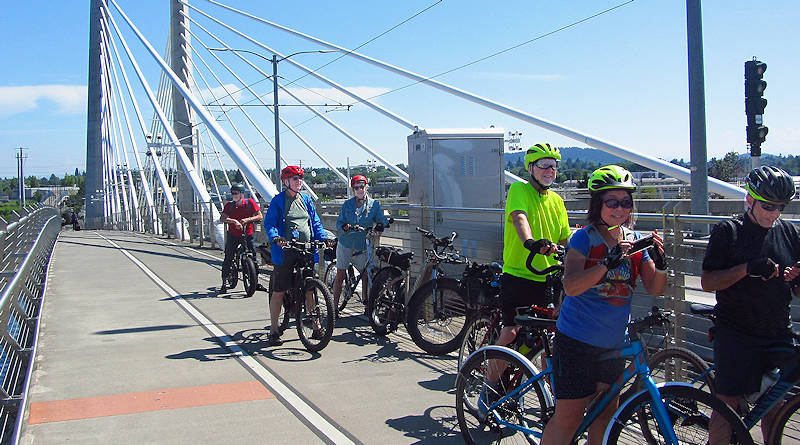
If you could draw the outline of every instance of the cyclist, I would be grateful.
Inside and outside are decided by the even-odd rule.
[[[222,285],[218,293],[223,294],[227,292],[227,277],[230,272],[232,260],[240,243],[244,241],[247,249],[255,255],[255,250],[253,242],[254,225],[248,223],[255,223],[263,219],[259,206],[253,198],[244,198],[245,186],[239,183],[235,183],[231,187],[232,200],[227,202],[222,211],[219,222],[227,224],[227,235],[224,250],[224,260],[222,266]],[[258,290],[265,290],[263,286],[258,283]]]
[[[666,287],[666,269],[661,238],[653,231],[655,246],[649,251],[627,254],[632,242],[643,235],[632,230],[634,221],[632,193],[636,188],[629,171],[615,165],[608,165],[595,170],[587,183],[591,194],[586,226],[573,234],[567,247],[563,283],[566,296],[560,311],[554,343],[553,368],[556,402],[555,416],[546,424],[541,444],[569,444],[583,417],[585,409],[596,393],[608,387],[623,371],[624,359],[598,361],[599,355],[626,345],[626,325],[630,319],[631,299],[637,276],[641,276],[645,289],[652,295],[661,295]],[[604,431],[617,405],[615,400],[589,428],[589,444],[599,444],[602,440]]]
[[[540,270],[555,264],[557,260],[546,256],[556,252],[557,244],[566,245],[570,234],[567,212],[562,198],[549,189],[555,180],[561,156],[559,149],[548,143],[538,143],[527,150],[524,161],[531,178],[527,183],[520,182],[511,184],[506,200],[503,259],[504,263],[501,278],[501,299],[504,326],[495,344],[505,346],[516,338],[519,328],[515,323],[517,308],[534,306],[547,307],[545,276],[533,274],[525,264],[530,250],[543,254],[534,258],[532,265]],[[496,387],[502,370],[493,366],[487,380],[488,386],[481,396],[478,405],[483,414],[492,397],[497,395]]]
[[[763,354],[764,347],[782,343],[791,344],[791,327],[790,308],[792,288],[797,296],[800,270],[797,263],[800,258],[800,232],[797,226],[780,219],[780,214],[796,193],[792,176],[780,169],[768,165],[751,170],[745,181],[747,208],[745,214],[717,224],[712,230],[703,263],[701,282],[703,290],[716,292],[714,351],[717,397],[736,410],[744,395],[760,391],[762,374],[774,367]],[[762,419],[761,428],[765,438],[780,404]]]
[[[300,193],[304,177],[304,170],[297,166],[287,166],[281,172],[280,178],[286,189],[274,197],[271,201],[264,219],[264,226],[268,239],[272,242],[271,254],[274,267],[271,279],[273,291],[269,304],[271,321],[269,338],[269,345],[276,346],[281,344],[278,318],[283,304],[283,299],[286,292],[292,285],[292,268],[297,258],[295,253],[291,250],[284,253],[282,248],[293,235],[301,242],[307,242],[313,239],[320,240],[325,240],[326,236],[321,222],[316,212],[312,199],[307,195]],[[318,335],[316,330],[313,335]]]
[[[350,185],[353,189],[355,196],[347,200],[343,203],[337,219],[338,241],[336,252],[336,263],[337,271],[333,285],[334,307],[338,308],[339,300],[342,289],[342,284],[348,267],[351,262],[360,270],[365,266],[367,255],[359,255],[353,256],[354,252],[366,250],[366,233],[351,231],[352,226],[368,227],[375,223],[376,242],[378,241],[388,221],[385,217],[378,201],[373,199],[371,200],[367,194],[369,187],[367,178],[362,175],[354,175],[350,181]],[[365,274],[362,278],[362,295],[365,299],[367,295],[367,278]]]

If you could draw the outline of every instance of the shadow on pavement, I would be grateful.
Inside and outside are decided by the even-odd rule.
[[[455,407],[451,406],[435,406],[425,410],[425,413],[421,415],[411,415],[399,418],[386,420],[386,424],[395,430],[405,432],[405,436],[418,439],[418,441],[410,443],[427,443],[446,444],[462,444],[463,442],[458,426]]]

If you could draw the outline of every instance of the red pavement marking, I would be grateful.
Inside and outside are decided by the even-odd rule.
[[[257,400],[270,399],[276,397],[257,381],[243,382],[161,390],[74,399],[31,403],[28,424],[34,424],[91,418],[173,409]]]

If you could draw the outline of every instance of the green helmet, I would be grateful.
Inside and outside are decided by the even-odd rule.
[[[525,168],[528,169],[530,164],[531,163],[543,158],[552,158],[557,160],[561,160],[561,155],[559,149],[548,143],[538,143],[527,150],[524,161]]]
[[[748,175],[745,182],[745,187],[751,197],[761,201],[787,204],[791,201],[795,194],[795,186],[793,178],[785,171],[776,167],[766,166],[762,166],[752,170]]]
[[[629,171],[617,165],[607,165],[599,168],[593,172],[588,182],[588,187],[591,192],[596,192],[604,190],[617,189],[627,190],[632,192],[637,188],[633,181],[633,177]]]

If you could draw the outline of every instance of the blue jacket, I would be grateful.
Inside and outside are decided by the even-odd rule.
[[[279,236],[284,236],[285,224],[284,218],[285,210],[285,192],[282,192],[272,198],[263,221],[265,231],[270,242],[275,238]],[[301,193],[298,195],[302,198],[309,216],[312,239],[319,240],[324,240],[326,237],[321,221],[316,212],[312,199],[306,195]],[[271,247],[272,262],[277,265],[282,264],[283,258],[283,251],[281,247],[274,242]]]
[[[385,226],[389,224],[383,213],[379,202],[373,199],[367,199],[367,210],[361,215],[356,215],[356,198],[354,197],[345,201],[342,205],[341,210],[337,219],[338,242],[345,247],[357,250],[361,250],[366,249],[366,233],[353,231],[343,231],[342,226],[346,224],[357,225],[364,227],[370,226],[374,223],[381,222]]]

